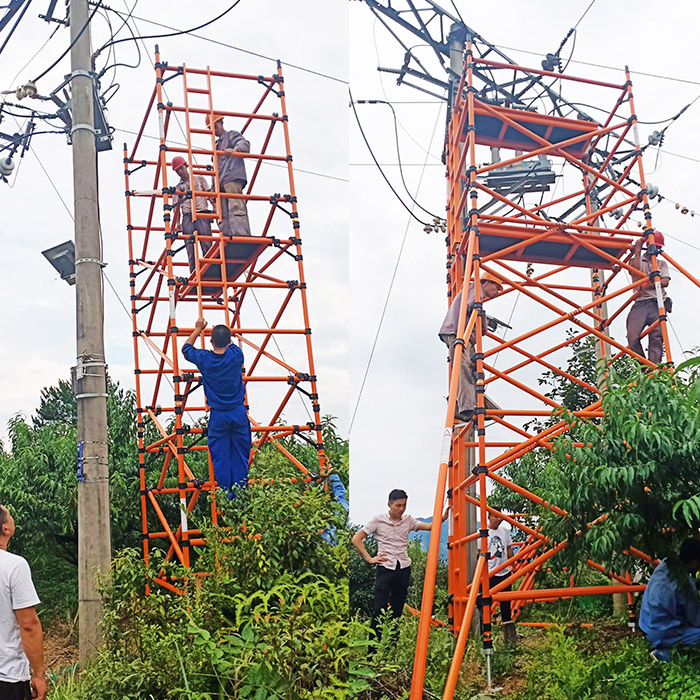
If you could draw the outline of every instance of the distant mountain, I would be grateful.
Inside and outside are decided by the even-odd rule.
[[[448,550],[447,545],[448,541],[449,521],[447,520],[442,523],[440,539],[439,556],[442,559],[446,562],[448,558]],[[430,539],[430,531],[419,531],[410,533],[409,539],[420,541],[422,550],[427,552],[429,547]],[[432,523],[432,517],[430,518],[416,518],[419,522]]]

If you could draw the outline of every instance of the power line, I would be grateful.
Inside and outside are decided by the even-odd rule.
[[[415,205],[419,207],[422,211],[436,219],[441,219],[442,217],[436,215],[421,205],[411,194],[406,183],[402,167],[400,149],[397,119],[396,113],[393,106],[389,101],[383,100],[358,100],[356,104],[383,104],[389,107],[392,111],[395,139],[399,171],[402,183],[406,192]]]
[[[576,30],[579,25],[591,8],[595,2],[597,0],[592,0],[584,12],[574,26],[573,30]]]
[[[299,168],[295,166],[294,169],[294,173],[303,173],[328,179],[341,182],[349,182],[348,178],[344,178],[314,171]],[[287,169],[287,165],[285,165],[268,161],[263,161],[263,165]],[[115,132],[119,132],[134,135],[138,135],[138,132],[119,128],[114,128]],[[155,140],[160,140],[159,137],[143,134],[142,137]],[[180,145],[185,146],[188,144],[185,143],[173,141],[173,145]],[[374,164],[367,164],[373,166],[374,168]]]
[[[18,77],[36,57],[40,54],[57,32],[61,25],[57,25],[53,31],[50,35],[42,45],[26,63],[17,72],[10,82],[9,81],[8,90],[11,88],[15,81]]]
[[[68,47],[52,64],[32,81],[33,83],[37,82],[48,73],[67,55],[82,36],[100,7],[99,2],[95,7],[85,23]]]
[[[218,40],[213,39],[209,37],[194,33],[194,30],[189,30],[188,35],[201,40],[250,55],[267,60],[272,61],[276,63],[278,59],[256,52],[246,49]],[[280,62],[287,67],[298,70],[344,84],[348,84],[347,80],[330,75],[302,66],[281,60]],[[132,15],[132,19],[142,21],[166,29],[179,31],[174,27],[145,18]],[[108,8],[117,14],[121,15],[121,12],[112,8]]]
[[[440,167],[444,168],[446,166],[442,163],[400,163],[380,163],[381,167]],[[376,167],[376,163],[349,163],[348,167]]]
[[[440,159],[431,154],[415,139],[398,118],[395,118],[403,131],[414,144],[422,151],[439,161]],[[382,92],[386,101],[392,104],[419,104],[422,102],[407,101],[402,103],[394,100],[389,100],[385,87],[382,72],[379,75],[379,81]],[[378,18],[375,12],[375,18],[372,31],[374,47],[378,66],[382,65],[376,34],[376,30]],[[438,103],[443,104],[445,100],[439,100],[435,101],[423,101],[423,103]]]
[[[379,164],[378,160],[376,158],[362,127],[354,102],[351,91],[349,91],[350,97],[350,104],[354,114],[357,124],[366,146],[372,158],[387,184],[398,200],[410,215],[413,218],[424,226],[431,226],[428,223],[423,221],[413,213],[413,207],[409,207],[404,201],[391,183]]]
[[[686,79],[640,71],[632,70],[631,72],[637,75],[687,84],[696,85],[700,85],[700,81],[695,81]],[[623,73],[624,69],[618,66],[612,66],[590,62],[572,59],[570,63],[589,66],[608,70],[612,70]],[[540,52],[528,50],[520,48],[494,44],[498,48],[510,51],[514,51],[543,58],[544,54]]]
[[[210,25],[217,21],[233,10],[242,0],[236,0],[233,4],[217,16],[210,20],[198,26],[185,30],[175,30],[169,33],[149,35],[140,37],[142,41],[146,39],[157,39],[177,36],[194,32]],[[93,58],[100,54],[103,50],[109,46],[113,46],[122,42],[136,40],[132,37],[128,37],[120,39],[112,40],[105,43],[93,56]],[[133,7],[132,10],[124,21],[128,21],[129,16],[133,16]],[[116,10],[112,10],[119,14]]]
[[[109,65],[109,57],[107,60],[104,67],[97,75],[98,81],[109,70],[121,67],[136,69],[141,65],[142,59],[141,49],[136,36],[129,23],[129,21],[139,0],[135,0],[133,6],[129,9],[127,2],[123,0],[128,13],[124,19],[121,15],[116,15],[122,20],[122,24],[116,32],[113,31],[108,12],[104,12],[110,29],[110,39],[114,39],[125,26],[134,40],[137,51],[137,60],[135,64],[128,64],[117,61],[117,55],[113,45],[110,46],[110,51],[108,57],[111,53],[114,57],[115,63]],[[103,96],[115,85],[117,72],[115,71],[114,76],[109,87],[103,91]],[[105,99],[105,104],[115,96],[117,89],[108,99]],[[145,51],[146,49],[145,44],[142,42]]]
[[[31,4],[31,0],[27,0],[18,17],[9,32],[3,43],[0,47],[0,55],[5,48],[25,14]]]
[[[364,374],[356,402],[351,419],[348,433],[351,432],[363,393],[366,382],[386,313],[391,294],[407,237],[411,221],[410,216],[407,221],[400,248],[397,257],[377,329]],[[432,144],[440,117],[441,111],[439,107],[430,141],[429,148]],[[416,190],[416,196],[420,189],[425,171],[422,171]],[[412,211],[409,210],[410,215],[415,218]]]

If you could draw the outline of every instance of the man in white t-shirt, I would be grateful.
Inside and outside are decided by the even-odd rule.
[[[14,519],[5,506],[0,505],[0,700],[28,700],[32,698],[45,700],[47,691],[43,653],[43,631],[35,608],[40,602],[34,587],[29,566],[25,559],[7,551],[8,542],[15,532]]]
[[[496,513],[489,512],[488,519],[489,555],[488,566],[489,572],[493,571],[513,556],[513,545],[509,531],[504,527],[500,527],[504,519]],[[516,640],[516,635],[511,613],[511,601],[500,601],[500,608],[505,642],[512,645]],[[489,577],[489,588],[494,587],[511,575],[511,566],[507,566]],[[513,587],[509,585],[503,591],[510,591]]]
[[[431,523],[420,522],[406,512],[407,494],[403,489],[395,489],[390,492],[388,500],[389,512],[372,517],[353,537],[352,543],[368,564],[377,564],[374,594],[372,628],[376,635],[379,616],[383,610],[390,609],[393,619],[401,617],[410,581],[411,561],[407,551],[409,533],[413,531],[431,531]],[[370,534],[374,535],[378,545],[378,555],[372,558],[364,546],[364,539]],[[447,520],[449,508],[444,511],[442,521]]]

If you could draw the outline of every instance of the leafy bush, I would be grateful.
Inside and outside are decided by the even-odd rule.
[[[548,423],[566,420],[569,432],[554,440],[552,450],[536,449],[507,468],[508,475],[517,483],[569,513],[565,518],[542,508],[501,486],[495,489],[492,502],[501,507],[527,513],[553,541],[568,540],[568,546],[553,565],[572,567],[589,557],[617,571],[639,568],[639,560],[625,555],[622,551],[632,545],[652,556],[662,558],[677,550],[679,542],[700,527],[700,380],[696,360],[690,360],[673,372],[663,369],[650,373],[635,363],[627,362],[608,368],[602,398],[603,417],[587,420],[577,418],[569,412],[554,414]],[[555,383],[554,395],[572,410],[581,409],[583,388],[561,377]],[[592,350],[584,348],[583,352],[593,364]],[[570,363],[566,370],[577,371]]]
[[[186,571],[164,560],[164,553],[156,550],[147,571],[138,549],[125,549],[114,559],[108,591],[109,602],[103,623],[107,646],[82,673],[77,693],[65,700],[115,700],[168,699],[207,700],[242,699],[335,700],[347,695],[348,642],[347,530],[345,510],[327,496],[322,482],[279,481],[275,476],[288,471],[288,460],[274,449],[255,460],[255,480],[236,502],[221,504],[225,527],[207,531],[211,544],[198,550],[193,569]],[[162,570],[184,589],[180,597],[160,588],[153,579]],[[337,545],[330,545],[321,534],[330,524],[336,527]],[[203,579],[192,574],[199,570],[211,573]],[[146,597],[145,588],[150,579],[152,594]]]
[[[511,696],[513,700],[632,700],[691,700],[700,698],[700,656],[697,650],[675,650],[672,655],[672,662],[667,665],[652,661],[649,654],[649,645],[640,637],[620,633],[620,628],[599,628],[567,631],[556,627],[550,629],[537,645],[525,647],[525,687]]]
[[[223,525],[213,530],[200,510],[190,518],[209,538],[210,546],[195,549],[192,569],[186,570],[165,559],[165,550],[153,550],[148,571],[143,563],[140,547],[135,397],[110,382],[108,404],[113,549],[118,552],[113,561],[104,620],[105,647],[79,674],[60,675],[50,696],[56,700],[220,700],[235,699],[338,700],[347,696],[348,660],[347,512],[327,492],[323,480],[304,481],[290,461],[270,444],[260,449],[251,469],[251,485],[233,502],[219,503]],[[10,451],[0,453],[0,496],[14,511],[19,527],[11,548],[29,559],[43,603],[42,616],[70,612],[77,606],[77,507],[75,402],[66,381],[42,391],[41,406],[31,421],[17,415],[10,424]],[[347,487],[349,444],[338,435],[331,416],[321,421],[331,466]],[[319,472],[318,452],[295,436],[285,440],[285,447],[312,472]],[[167,575],[183,589],[180,596],[164,590],[155,581],[156,575]],[[191,453],[193,465],[203,458],[204,452]],[[326,537],[329,529],[334,531],[334,545]],[[160,469],[155,460],[146,469]],[[144,595],[149,581],[152,595]]]
[[[69,382],[61,380],[57,386],[42,389],[40,407],[31,421],[20,415],[15,416],[9,423],[10,451],[0,453],[0,500],[11,507],[17,522],[17,532],[12,541],[12,550],[27,558],[31,565],[38,593],[44,602],[44,611],[49,609],[55,614],[73,615],[77,608],[77,492],[76,459],[77,432],[76,423],[77,408]],[[137,446],[135,438],[135,402],[133,392],[122,390],[117,383],[108,382],[109,451],[112,542],[115,550],[140,544],[140,518],[134,495],[138,490],[137,467]]]

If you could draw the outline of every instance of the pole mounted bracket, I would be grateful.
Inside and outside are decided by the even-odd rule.
[[[82,130],[86,130],[90,132],[95,136],[97,136],[97,132],[94,127],[86,123],[80,123],[72,126],[70,133],[71,137],[77,131]]]
[[[65,81],[67,82],[71,80],[76,77],[86,77],[92,80],[95,78],[95,74],[90,71],[80,69],[72,71],[70,74],[65,75]]]
[[[75,261],[75,265],[86,263],[94,263],[99,264],[103,268],[107,266],[107,263],[100,260],[96,258],[80,258]]]

